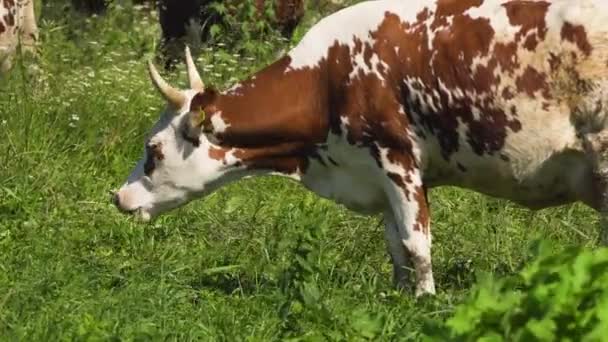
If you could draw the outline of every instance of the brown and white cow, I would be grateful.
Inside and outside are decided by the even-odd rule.
[[[24,50],[30,51],[34,51],[38,35],[38,30],[34,13],[34,0],[0,0],[0,73],[8,71],[11,67],[13,58],[20,43]]]
[[[331,15],[314,26],[291,52],[226,92],[204,87],[188,53],[187,63],[192,88],[181,92],[165,83],[151,65],[152,80],[169,104],[147,140],[143,157],[114,200],[118,207],[145,220],[205,195],[227,183],[252,174],[276,174],[294,178],[322,197],[330,198],[360,213],[384,213],[385,234],[397,284],[404,285],[406,261],[412,260],[416,274],[416,294],[435,292],[431,266],[431,237],[426,189],[442,185],[460,186],[536,208],[581,201],[605,215],[608,209],[608,0],[507,1],[503,0],[382,0],[361,3]]]

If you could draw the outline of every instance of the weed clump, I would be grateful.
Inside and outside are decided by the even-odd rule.
[[[443,324],[434,322],[429,323],[426,328],[427,339],[433,341],[457,340],[462,341],[554,341],[558,340],[581,341],[603,341],[608,335],[608,257],[608,249],[593,250],[578,248],[570,248],[555,255],[548,243],[539,243],[535,249],[536,259],[518,274],[500,280],[484,277],[463,303],[456,307],[454,315]]]

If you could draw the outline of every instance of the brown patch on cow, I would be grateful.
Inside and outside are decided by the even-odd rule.
[[[304,173],[309,166],[311,158],[319,160],[318,148],[304,143],[283,143],[270,146],[251,148],[235,149],[234,156],[241,161],[244,166],[250,169],[271,170],[287,174]]]
[[[548,29],[546,23],[546,16],[550,3],[545,1],[511,1],[502,5],[505,9],[511,25],[520,27],[519,32],[515,35],[515,39],[519,42],[522,38],[526,37],[531,31],[535,30],[539,40],[544,40]],[[534,44],[533,50],[536,46]]]
[[[211,147],[208,152],[209,157],[216,160],[224,161],[225,159],[225,157],[228,151],[226,149],[220,148]]]
[[[511,73],[520,66],[517,57],[517,43],[511,42],[506,44],[502,43],[495,44],[493,54],[494,59],[498,62],[498,64],[504,72]]]
[[[426,85],[432,84],[434,77],[438,78],[449,89],[459,88],[466,90],[480,91],[472,78],[471,66],[475,57],[488,55],[491,43],[494,38],[494,31],[490,24],[489,19],[483,18],[473,19],[464,15],[456,15],[453,19],[452,25],[438,32],[432,43],[434,57],[430,66],[427,59],[422,70],[416,70],[424,75],[423,80]],[[416,51],[411,51],[410,54],[416,54]]]
[[[387,174],[388,178],[400,188],[406,191],[406,184],[402,176],[396,173],[392,172],[387,172]]]
[[[562,63],[562,59],[557,55],[553,53],[550,53],[549,59],[549,63],[551,71],[554,72],[558,71],[558,70]]]
[[[312,158],[327,167],[327,162],[320,156],[318,146],[325,142],[330,131],[340,134],[340,119],[338,107],[342,104],[341,97],[351,93],[346,88],[348,75],[352,71],[349,49],[336,44],[328,50],[331,62],[340,61],[331,68],[327,68],[327,61],[322,61],[318,68],[288,69],[290,58],[284,57],[256,74],[255,76],[241,83],[239,87],[223,94],[213,101],[205,101],[201,96],[193,101],[194,106],[203,106],[212,104],[215,111],[221,111],[223,120],[230,124],[224,133],[214,134],[223,149],[235,148],[235,157],[242,160],[243,166],[254,169],[265,169],[290,174],[306,171]],[[336,87],[331,93],[328,87]],[[329,94],[334,94],[334,98],[330,99]]]
[[[4,33],[6,30],[6,28],[2,21],[0,21],[0,34]]]
[[[539,42],[538,39],[535,34],[532,34],[527,37],[523,45],[523,47],[530,51],[534,51],[536,48]]]
[[[418,22],[423,22],[430,18],[431,14],[431,12],[426,6],[423,10],[418,13],[416,17]]]
[[[441,17],[445,17],[455,15],[459,15],[473,7],[479,7],[483,2],[483,0],[437,0],[436,16]]]
[[[496,60],[494,59],[489,61],[487,65],[478,65],[473,75],[473,80],[476,84],[476,88],[481,92],[486,93],[491,92],[494,86],[497,84],[498,80],[493,71],[496,67]]]
[[[271,146],[282,143],[295,142],[307,142],[311,144],[320,143],[324,141],[327,135],[329,125],[327,116],[322,114],[327,113],[327,88],[322,85],[326,76],[317,69],[308,69],[286,72],[290,61],[290,57],[284,57],[255,75],[255,77],[243,82],[238,92],[222,94],[214,103],[217,111],[221,111],[223,120],[230,124],[226,131],[216,137],[224,144],[222,145],[241,148]],[[285,96],[285,90],[290,92],[290,96]]]
[[[524,71],[522,75],[516,79],[516,86],[518,91],[526,94],[530,97],[534,97],[537,91],[542,91],[543,96],[546,98],[550,98],[549,90],[549,86],[547,80],[547,75],[541,73],[529,65]]]
[[[4,0],[3,3],[4,7],[8,10],[9,10],[15,7],[15,3],[14,0]]]
[[[574,25],[566,21],[562,27],[561,34],[561,38],[574,44],[588,57],[592,51],[592,47],[588,40],[586,32],[584,27],[580,25]]]
[[[416,130],[419,136],[434,135],[439,142],[442,154],[446,160],[459,149],[460,137],[458,131],[459,121],[468,127],[468,141],[475,152],[481,155],[487,153],[491,154],[503,147],[509,129],[519,130],[522,125],[515,119],[510,119],[505,111],[493,100],[475,100],[469,97],[457,98],[448,92],[457,89],[472,94],[492,94],[500,81],[494,71],[499,67],[507,71],[514,71],[519,62],[516,57],[517,43],[495,44],[495,51],[490,50],[495,33],[488,19],[484,18],[472,18],[464,14],[466,10],[481,3],[480,1],[439,1],[437,11],[430,23],[420,21],[407,23],[401,22],[398,16],[389,13],[377,31],[371,34],[377,41],[375,48],[380,58],[390,66],[392,71],[398,70],[393,79],[408,79],[417,80],[393,86],[399,95],[407,115],[416,122]],[[477,66],[473,71],[471,66],[475,58],[492,55],[487,64]],[[427,24],[436,29],[435,38],[429,43]],[[473,114],[474,109],[481,113],[481,119],[475,120]],[[447,15],[452,16],[452,24],[448,26]],[[436,87],[439,81],[447,90]],[[425,19],[426,15],[420,13],[419,18]],[[510,92],[505,92],[505,96],[510,97]]]
[[[414,191],[413,195],[414,199],[418,205],[418,209],[413,229],[417,231],[421,232],[427,236],[429,235],[430,219],[430,215],[429,211],[427,198],[426,193],[426,189],[422,186],[417,186]]]
[[[512,91],[510,87],[505,87],[502,92],[502,98],[506,100],[510,100],[514,98],[515,96]]]

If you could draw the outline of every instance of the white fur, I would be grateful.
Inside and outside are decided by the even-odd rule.
[[[215,132],[217,133],[221,133],[225,132],[228,127],[230,127],[230,124],[225,122],[222,117],[221,115],[221,111],[212,115],[210,119],[212,125]]]

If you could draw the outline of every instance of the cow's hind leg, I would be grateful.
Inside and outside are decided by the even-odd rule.
[[[593,191],[592,198],[589,204],[597,210],[600,214],[599,233],[599,240],[601,245],[608,246],[608,132],[604,131],[596,134],[590,134],[586,136],[585,145],[586,151],[591,159],[593,164],[592,191]]]
[[[386,235],[392,240],[389,244],[391,251],[396,272],[395,276],[400,277],[404,276],[402,267],[405,259],[398,252],[398,243],[404,248],[404,252],[413,264],[416,276],[416,295],[429,294],[435,294],[435,288],[432,271],[431,256],[431,241],[429,211],[426,195],[426,191],[423,185],[420,171],[414,167],[408,169],[403,165],[396,165],[385,159],[387,175],[386,187],[397,232]],[[410,167],[416,163],[409,163]]]

